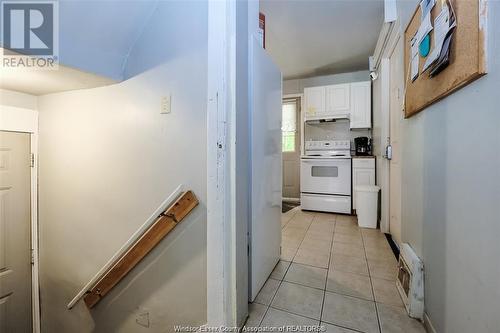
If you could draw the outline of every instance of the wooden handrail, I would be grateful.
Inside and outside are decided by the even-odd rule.
[[[88,308],[92,308],[116,285],[169,233],[200,203],[192,191],[187,191],[182,194],[169,208],[157,216],[153,224],[129,247],[127,251],[121,254],[107,270],[100,275],[99,279],[86,288],[83,297]],[[68,306],[70,309],[79,299],[75,298]]]
[[[77,294],[69,303],[66,308],[71,309],[79,300],[85,296],[85,295],[104,275],[131,247],[152,225],[164,211],[174,203],[183,193],[183,185],[181,184],[171,193],[149,217],[108,261]]]

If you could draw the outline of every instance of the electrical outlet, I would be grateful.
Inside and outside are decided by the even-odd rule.
[[[171,97],[170,95],[166,95],[161,97],[161,114],[167,114],[171,113]]]

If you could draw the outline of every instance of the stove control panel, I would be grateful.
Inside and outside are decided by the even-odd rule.
[[[314,141],[310,140],[312,141],[306,141],[305,144],[305,150],[350,150],[350,141],[348,140],[338,140],[318,141]]]

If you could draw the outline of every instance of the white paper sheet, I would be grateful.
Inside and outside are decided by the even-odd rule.
[[[411,67],[410,65],[411,72],[410,76],[412,81],[413,81],[418,77],[419,73],[419,55],[418,53],[419,43],[417,43],[417,40],[414,36],[411,41],[411,57],[410,61]]]
[[[433,30],[433,27],[431,21],[431,16],[429,12],[424,19],[423,19],[415,37],[418,45],[420,45],[420,44],[424,38],[428,34]]]
[[[434,6],[435,6],[436,0],[423,0],[420,2],[421,16],[421,22],[423,22],[424,18],[428,15]]]
[[[447,34],[450,29],[450,15],[448,5],[444,4],[442,9],[438,16],[434,19],[434,44],[433,49],[426,60],[423,67],[422,72],[426,71],[430,66],[439,56],[442,48],[443,42]]]

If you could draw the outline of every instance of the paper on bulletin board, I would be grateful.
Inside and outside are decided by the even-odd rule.
[[[415,37],[418,45],[416,46],[418,47],[422,41],[433,29],[433,27],[431,21],[431,15],[429,12],[424,19],[423,19],[417,32]]]
[[[434,21],[434,46],[432,51],[429,55],[425,62],[423,67],[422,72],[426,71],[438,58],[440,54],[442,49],[443,43],[448,33],[454,26],[450,24],[450,12],[448,6],[444,3],[442,9]]]
[[[419,73],[419,56],[418,52],[419,44],[418,45],[417,40],[415,37],[411,40],[410,67],[411,71],[410,75],[412,82],[418,77]]]
[[[421,19],[422,23],[424,19],[430,13],[432,9],[435,5],[436,4],[436,0],[422,0],[420,3],[421,15]]]

